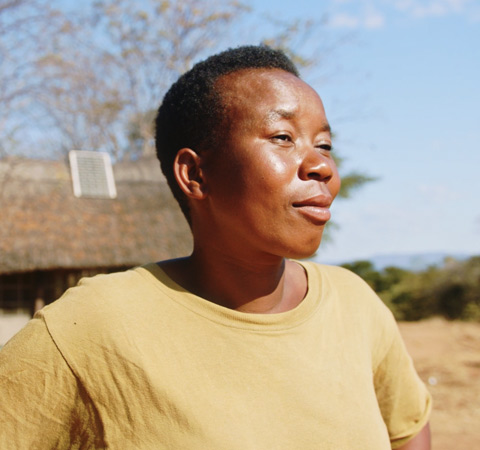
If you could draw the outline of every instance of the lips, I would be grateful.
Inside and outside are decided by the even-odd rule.
[[[306,218],[316,224],[323,224],[327,222],[331,218],[331,214],[329,208],[333,200],[332,196],[326,195],[319,195],[307,199],[292,203],[293,207]]]

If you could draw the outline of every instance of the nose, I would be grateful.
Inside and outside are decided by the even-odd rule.
[[[322,151],[316,148],[311,147],[304,153],[299,169],[299,177],[303,180],[308,180],[312,179],[325,182],[328,182],[336,172],[336,166],[332,156],[328,153],[323,153],[327,150]]]

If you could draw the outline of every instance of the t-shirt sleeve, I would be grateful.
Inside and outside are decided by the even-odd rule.
[[[76,449],[81,448],[100,448],[101,427],[94,406],[58,350],[41,318],[33,318],[27,326],[9,341],[0,353],[0,448],[31,449],[40,449],[44,450],[62,448]]]
[[[397,448],[405,443],[419,433],[428,422],[431,410],[431,396],[415,370],[412,360],[408,353],[400,334],[397,326],[392,316],[390,320],[390,330],[393,335],[391,342],[386,353],[374,371],[374,377],[375,387],[378,403],[389,432],[392,448]]]

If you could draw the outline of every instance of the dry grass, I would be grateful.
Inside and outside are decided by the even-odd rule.
[[[450,322],[437,318],[419,322],[399,323],[400,329],[420,376],[428,385],[434,401],[434,408],[431,419],[431,425],[433,437],[433,450],[470,449],[480,448],[480,324],[476,323]]]

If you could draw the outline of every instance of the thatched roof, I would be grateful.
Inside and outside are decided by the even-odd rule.
[[[0,273],[9,273],[42,269],[70,268],[95,268],[129,266],[187,254],[191,248],[191,238],[188,226],[171,194],[159,168],[159,164],[154,158],[113,165],[118,196],[114,199],[74,198],[68,162],[19,159],[0,160]]]

